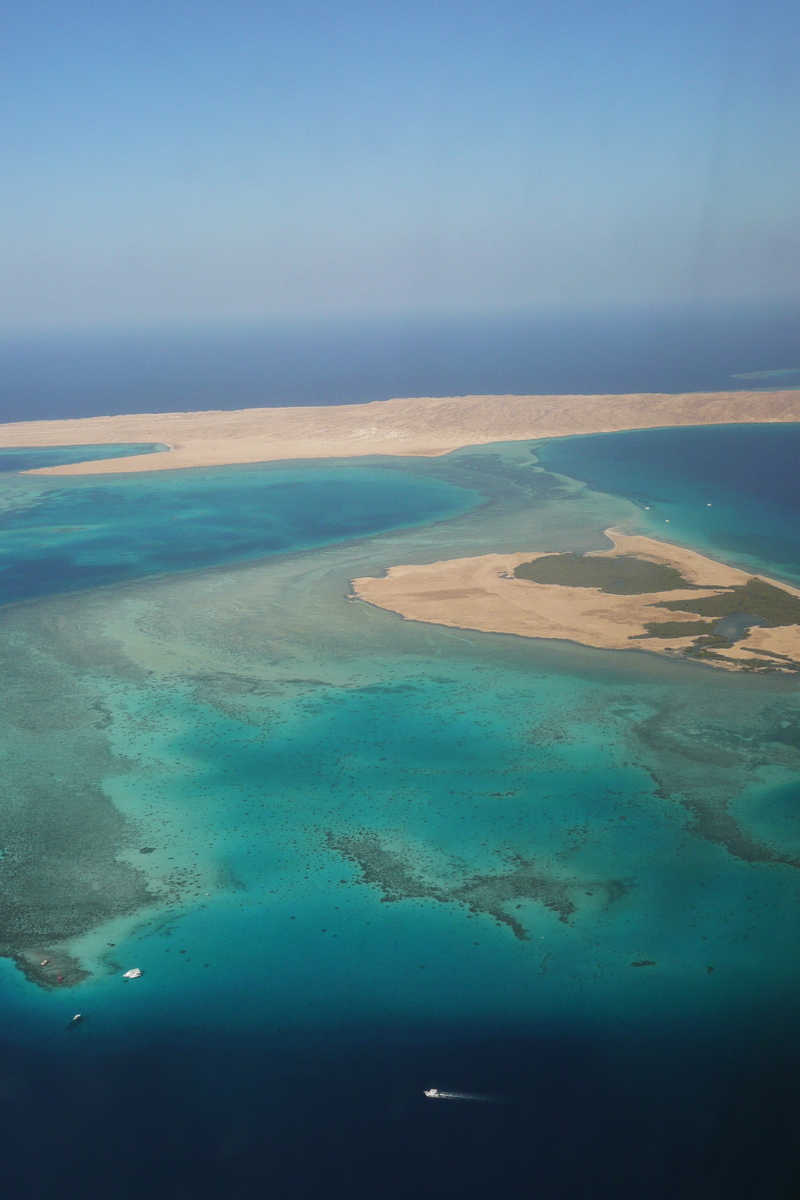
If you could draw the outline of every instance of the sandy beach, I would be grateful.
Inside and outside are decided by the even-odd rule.
[[[170,446],[169,452],[43,468],[37,473],[59,475],[98,474],[273,461],[384,455],[437,456],[468,445],[640,428],[728,423],[800,421],[800,390],[768,392],[727,392],[674,394],[499,396],[394,399],[361,405],[126,415],[66,420],[0,424],[0,448],[117,443],[161,443]]]
[[[636,594],[610,594],[593,587],[535,583],[513,576],[519,565],[557,556],[526,552],[487,555],[432,563],[391,567],[383,578],[353,579],[354,594],[364,601],[412,620],[459,628],[536,638],[563,639],[602,649],[644,649],[674,656],[693,649],[697,636],[649,636],[654,622],[698,622],[697,614],[689,606],[700,598],[716,596],[720,590],[745,586],[753,577],[682,547],[669,545],[647,537],[624,535],[615,530],[605,530],[614,548],[585,558],[602,559],[626,556],[676,569],[691,588]],[[725,669],[798,669],[800,665],[800,624],[771,628],[753,628],[743,640],[729,648],[717,647],[702,660]],[[800,597],[800,590],[765,579],[767,583],[794,597]],[[686,610],[657,607],[664,601],[687,604]]]

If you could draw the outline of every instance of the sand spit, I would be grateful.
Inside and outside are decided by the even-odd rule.
[[[0,424],[0,448],[115,443],[161,443],[171,446],[168,452],[38,469],[36,473],[58,475],[99,474],[286,460],[387,455],[437,456],[468,445],[640,428],[730,423],[800,421],[800,390],[770,392],[736,392],[575,396],[479,396],[397,399],[360,405],[132,415]]]
[[[712,598],[711,604],[739,607],[739,589],[758,588],[786,603],[790,612],[800,603],[800,590],[726,566],[686,549],[641,536],[629,536],[607,529],[614,549],[585,556],[583,561],[618,558],[629,563],[633,559],[678,570],[684,584],[664,591],[630,594],[612,593],[595,587],[536,582],[515,576],[516,569],[539,560],[573,559],[577,556],[529,553],[496,554],[417,565],[391,567],[384,578],[359,578],[352,583],[358,598],[412,620],[480,631],[504,633],[534,638],[563,639],[603,649],[644,649],[673,656],[688,656],[728,670],[800,670],[800,623],[751,629],[736,643],[714,632],[715,620],[702,617],[704,599]],[[681,636],[681,624],[686,626],[686,636]],[[740,604],[751,606],[746,597]],[[665,626],[660,635],[656,625]]]

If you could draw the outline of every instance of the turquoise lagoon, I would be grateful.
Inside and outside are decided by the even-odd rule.
[[[147,453],[168,451],[168,446],[159,443],[147,444],[78,445],[72,446],[6,448],[0,449],[0,472],[19,472],[54,466],[92,461],[102,459],[125,457]]]
[[[410,479],[398,471],[365,469],[270,469],[246,467],[113,478],[72,479],[38,477],[34,484],[15,478],[0,489],[0,604],[36,596],[102,586],[132,579],[289,552],[446,516],[470,506],[478,498],[433,479]]]
[[[116,1162],[134,1149],[155,1196],[270,1195],[483,1195],[496,1188],[539,1196],[726,1197],[793,1194],[800,880],[800,696],[794,676],[735,676],[703,665],[410,623],[350,598],[350,579],[398,564],[501,550],[600,549],[612,523],[700,545],[733,562],[749,563],[771,543],[726,544],[699,505],[739,506],[748,530],[748,493],[679,472],[698,430],[636,434],[662,473],[657,496],[631,484],[630,465],[597,479],[576,462],[592,440],[596,462],[616,463],[614,436],[466,450],[442,458],[197,471],[95,481],[8,477],[3,531],[30,565],[10,583],[30,598],[3,608],[5,809],[0,866],[6,955],[1,976],[7,1118],[28,1195],[50,1178],[30,1165],[44,1125],[53,1158],[77,1171],[90,1146],[103,1168],[67,1195],[102,1196]],[[776,474],[773,433],[751,428],[719,433],[724,445]],[[504,1103],[432,1106],[421,1094],[429,1086],[484,1093]],[[779,498],[758,498],[754,509],[791,545]],[[85,1106],[86,1124],[61,1118],[76,1086]],[[68,988],[38,969],[39,955],[61,964]],[[772,569],[789,577],[800,564],[787,553]],[[133,965],[146,973],[134,983],[120,978]],[[800,447],[799,427],[780,430]]]

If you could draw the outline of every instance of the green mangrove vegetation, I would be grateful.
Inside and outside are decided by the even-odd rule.
[[[740,613],[745,613],[767,623],[771,627],[800,624],[800,598],[779,587],[753,576],[746,584],[722,590],[713,596],[691,597],[678,600],[657,602],[654,606],[677,611],[687,611],[703,616],[720,618]]]
[[[644,626],[648,633],[635,635],[639,638],[651,637],[666,638],[698,637],[705,634],[709,634],[713,627],[713,622],[701,620],[697,621],[665,621],[647,622]]]
[[[636,595],[690,588],[694,586],[682,576],[677,568],[635,557],[622,555],[611,557],[585,555],[570,553],[546,555],[518,566],[514,572],[514,577],[542,584],[555,584],[563,586],[594,588],[609,594]]]

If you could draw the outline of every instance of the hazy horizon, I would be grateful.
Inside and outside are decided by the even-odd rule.
[[[0,420],[9,421],[131,413],[360,403],[397,397],[481,394],[594,394],[603,393],[717,391],[791,388],[800,385],[800,355],[797,351],[798,306],[749,306],[653,309],[602,314],[592,312],[483,317],[374,318],[360,321],[341,317],[239,324],[34,333],[0,338]]]
[[[279,0],[260,8],[240,1],[109,6],[90,1],[69,7],[41,0],[0,16],[3,179],[0,188],[5,236],[0,253],[0,333],[322,319],[593,311],[606,314],[622,307],[782,302],[796,298],[800,248],[796,218],[798,81],[793,63],[800,13],[782,0],[741,4],[614,0],[600,8],[579,0],[561,4],[439,2]]]

